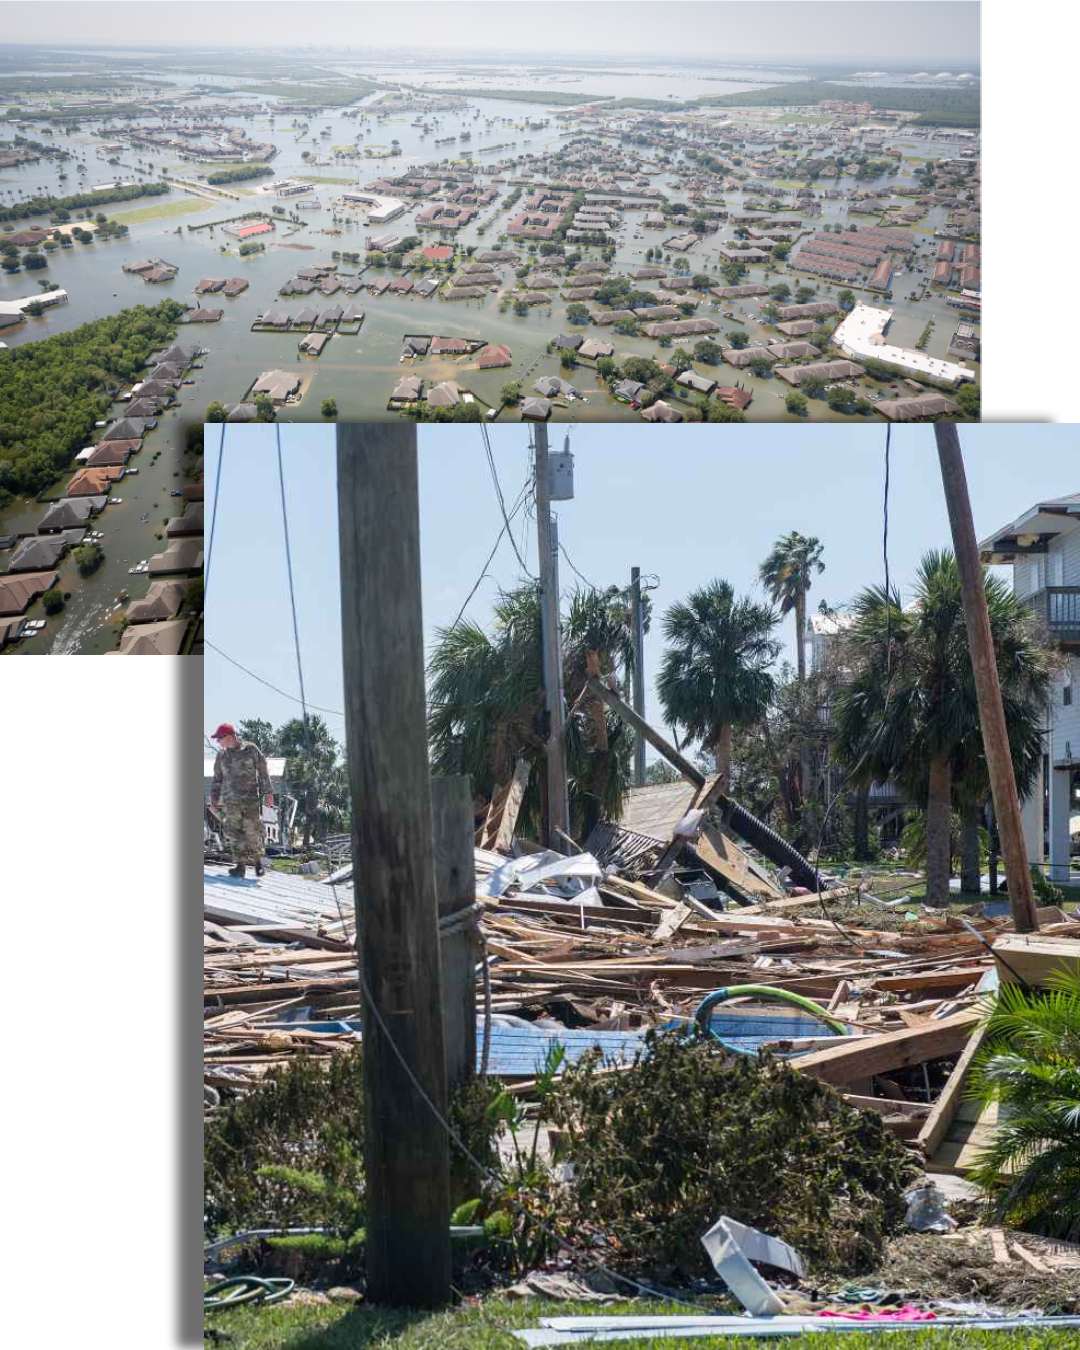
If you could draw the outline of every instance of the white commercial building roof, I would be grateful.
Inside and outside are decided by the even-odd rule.
[[[952,385],[975,378],[973,371],[963,364],[932,357],[921,351],[892,345],[885,341],[884,332],[892,317],[892,311],[859,303],[833,333],[833,341],[850,357],[861,360],[874,359],[934,380]]]
[[[44,291],[19,299],[0,301],[0,313],[12,315],[23,313],[27,306],[35,302],[47,306],[68,301],[67,290],[59,289]]]

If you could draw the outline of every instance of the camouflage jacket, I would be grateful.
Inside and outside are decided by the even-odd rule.
[[[254,743],[242,742],[234,748],[219,750],[216,756],[210,802],[216,806],[220,801],[256,801],[273,792],[264,755]]]

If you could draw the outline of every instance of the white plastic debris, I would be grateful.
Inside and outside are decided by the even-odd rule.
[[[956,1221],[948,1215],[945,1209],[946,1197],[937,1185],[931,1180],[911,1189],[905,1193],[904,1198],[907,1204],[907,1209],[905,1217],[908,1227],[917,1232],[947,1233],[952,1231],[958,1226]]]
[[[700,1239],[716,1272],[747,1311],[756,1316],[774,1316],[784,1312],[784,1305],[751,1262],[757,1262],[785,1270],[799,1278],[805,1273],[801,1255],[786,1243],[723,1215]]]

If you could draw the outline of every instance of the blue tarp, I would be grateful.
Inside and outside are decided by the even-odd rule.
[[[608,1062],[628,1064],[641,1051],[645,1030],[623,1030],[571,1029],[527,1022],[523,1019],[500,1016],[493,1020],[488,1072],[495,1077],[530,1078],[541,1070],[550,1047],[558,1043],[564,1047],[566,1064],[576,1063],[588,1050],[598,1046]],[[812,1016],[787,1011],[774,1013],[756,1010],[751,1014],[716,1011],[711,1020],[712,1031],[732,1050],[753,1053],[764,1044],[787,1039],[832,1035],[830,1028]],[[303,1008],[274,1024],[284,1027],[299,1027],[311,1032],[360,1034],[360,1020],[320,1021],[307,1019]],[[478,1055],[483,1036],[483,1018],[477,1018]],[[687,1024],[672,1019],[662,1029],[674,1029]]]

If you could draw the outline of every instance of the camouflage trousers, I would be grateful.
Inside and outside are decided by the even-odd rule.
[[[226,801],[222,803],[225,848],[235,863],[255,864],[263,857],[265,844],[264,829],[261,818],[261,802],[257,799],[253,801]]]

